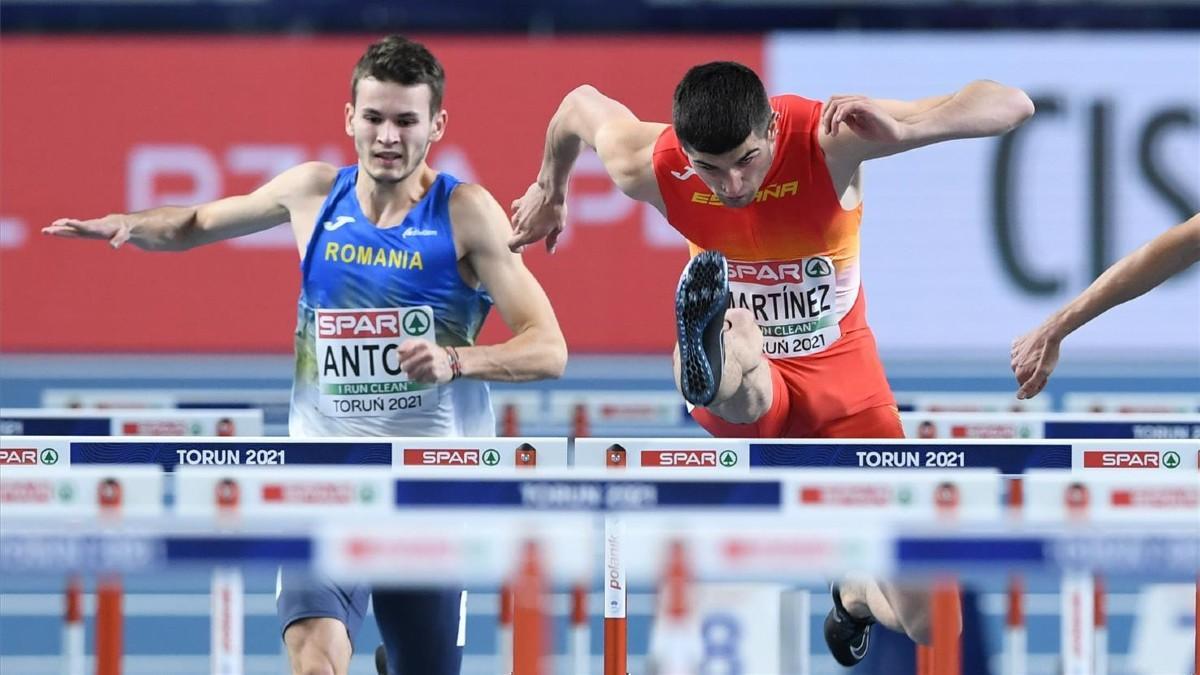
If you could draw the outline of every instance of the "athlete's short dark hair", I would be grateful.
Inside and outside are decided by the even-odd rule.
[[[427,84],[431,91],[431,114],[437,113],[441,108],[445,84],[445,74],[441,64],[424,45],[398,35],[390,35],[369,46],[354,68],[351,84],[351,101],[356,102],[357,85],[362,78],[371,77],[384,82],[390,82],[408,86]]]
[[[673,105],[673,122],[676,134],[683,146],[689,150],[713,154],[722,154],[740,146],[753,131],[764,136],[772,118],[772,112],[764,85],[756,73],[740,63],[721,61],[695,66],[688,71],[675,90]]]

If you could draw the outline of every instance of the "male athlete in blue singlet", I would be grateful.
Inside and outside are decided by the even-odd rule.
[[[441,105],[445,79],[440,63],[422,46],[394,35],[370,46],[355,68],[345,115],[346,133],[354,139],[359,163],[342,169],[315,161],[291,168],[252,193],[193,207],[167,207],[91,220],[60,219],[42,231],[51,235],[105,239],[115,248],[128,241],[147,250],[179,250],[255,232],[290,221],[303,262],[296,334],[296,367],[289,426],[292,436],[387,436],[494,435],[494,420],[486,380],[521,381],[559,376],[566,363],[566,347],[549,301],[535,279],[505,244],[510,233],[506,214],[485,189],[433,170],[426,162],[429,147],[443,135],[448,117]],[[277,605],[293,674],[346,675],[350,665],[351,639],[363,619],[371,589],[365,586],[341,586],[293,574],[280,574]],[[460,672],[463,608],[459,590],[393,591],[374,589],[374,612],[386,645],[386,662],[379,669],[392,675],[448,675]],[[473,342],[493,301],[515,336],[502,344],[480,347]]]

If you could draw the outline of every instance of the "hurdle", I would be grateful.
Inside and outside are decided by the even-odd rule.
[[[520,435],[520,423],[518,406],[514,403],[509,403],[504,405],[502,411],[500,436],[511,437]]]
[[[500,585],[497,636],[497,675],[508,675],[513,672],[513,599],[511,582],[505,582]]]
[[[723,481],[715,486],[703,482],[690,487],[688,494],[672,485],[687,485],[686,475],[663,472],[653,474],[656,497],[653,503],[656,507],[683,508],[724,506],[753,513],[777,514],[793,510],[799,504],[790,504],[790,495],[806,494],[804,480],[798,474],[792,477],[799,483],[787,486],[785,495],[776,486],[756,480],[754,476],[730,475],[738,479],[725,486]],[[601,493],[590,494],[582,489],[576,494],[574,481],[566,477],[561,484],[548,484],[545,491],[523,484],[528,507],[598,508],[604,512],[605,538],[606,589],[619,599],[626,584],[613,584],[613,560],[618,559],[628,567],[624,554],[614,555],[612,544],[619,541],[618,552],[626,548],[629,540],[626,535],[615,536],[611,504],[602,501]],[[435,482],[436,486],[409,485],[397,480],[397,503],[412,507],[448,506],[501,507],[509,502],[487,502],[484,497],[469,496],[470,486],[459,481],[442,480]],[[999,512],[1000,479],[991,470],[961,473],[958,493],[962,495],[959,505],[965,514],[981,509],[994,514]],[[916,501],[933,514],[943,481],[927,474],[906,471],[904,478],[916,495]],[[838,485],[862,480],[847,472],[819,472],[821,477],[813,479],[837,492]],[[474,484],[479,493],[492,495],[512,493],[513,485]],[[636,494],[629,496],[617,491],[603,497],[615,495],[620,507],[627,498],[635,512],[640,503]],[[617,653],[614,659],[606,659],[605,668],[609,672],[624,655]],[[951,672],[954,662],[947,662],[945,672]],[[684,667],[673,662],[670,667],[678,669]],[[629,546],[630,550],[643,550],[640,546]],[[630,480],[628,475],[622,475],[620,481]],[[746,547],[747,541],[741,540],[738,545]],[[611,630],[608,645],[613,645]]]
[[[1040,412],[1007,413],[1003,412],[948,412],[912,411],[901,413],[901,420],[907,438],[919,440],[950,439],[970,439],[1000,441],[1014,441],[1037,439],[1188,440],[1196,438],[1200,432],[1200,413],[1062,413]],[[1130,468],[1139,468],[1138,459],[1132,457],[1128,459]]]
[[[664,675],[689,675],[698,671],[701,655],[692,648],[692,641],[688,639],[689,620],[692,615],[691,588],[692,576],[685,546],[682,541],[674,539],[667,542],[667,550],[659,596],[659,602],[663,609],[661,614],[665,619],[663,625],[655,627],[657,634],[664,646],[662,650],[664,656],[663,663],[659,664],[659,671]]]
[[[264,412],[259,409],[235,408],[207,408],[203,410],[100,406],[102,398],[73,397],[63,394],[62,402],[83,405],[85,401],[90,404],[88,408],[0,408],[0,430],[15,436],[205,436],[261,436],[264,432]],[[212,644],[214,659],[224,664],[221,668],[214,668],[214,673],[241,673],[240,623],[236,626],[227,625],[226,621],[241,621],[241,585],[236,570],[228,570],[220,577],[213,576],[213,635],[226,634],[227,641]],[[65,674],[82,673],[83,629],[81,615],[73,620],[68,617],[64,644]],[[34,454],[17,454],[1,449],[0,465],[23,464],[54,465],[61,461],[70,462],[69,455],[64,457],[57,448],[37,448]],[[120,635],[119,627],[109,627],[102,625],[121,613],[106,611],[98,614],[97,636]],[[106,584],[106,592],[97,596],[104,598],[105,608],[120,601],[120,597],[113,598],[114,589],[120,589],[119,583],[113,580]],[[78,592],[77,581],[73,576],[67,587],[68,606]],[[219,611],[215,603],[219,597],[236,604],[231,611]],[[125,401],[127,406],[137,401],[136,396]],[[237,650],[236,662],[231,662],[233,650]],[[229,647],[222,652],[217,651],[220,645]],[[228,592],[236,587],[236,598]]]
[[[571,426],[571,436],[576,439],[591,436],[591,423],[587,405],[583,403],[579,403],[574,406],[572,415]]]
[[[1006,594],[1007,601],[1003,653],[1003,675],[1020,675],[1027,672],[1026,658],[1027,640],[1024,612],[1024,584],[1020,577],[1014,575],[1010,579]]]
[[[222,409],[232,409],[245,411],[262,410],[263,430],[256,433],[250,430],[238,431],[235,435],[256,435],[285,436],[287,432],[287,420],[291,399],[291,387],[271,388],[185,388],[177,387],[113,389],[85,387],[79,388],[66,388],[53,387],[42,390],[40,406],[44,408],[69,408],[93,411],[126,410],[184,412],[200,412]],[[81,432],[76,435],[101,435],[95,432]],[[47,431],[37,435],[60,435],[56,432]],[[172,435],[164,431],[157,435]],[[211,435],[202,433],[194,435]]]
[[[545,615],[545,594],[543,565],[539,543],[531,540],[521,543],[518,569],[513,586],[513,675],[548,675],[546,658],[548,639],[548,626]]]
[[[1105,587],[1102,576],[1096,575],[1093,579],[1093,669],[1094,675],[1108,675],[1109,670],[1108,659],[1108,636]]]
[[[590,662],[591,658],[588,604],[588,584],[579,582],[572,587],[571,592],[569,651],[571,659],[570,672],[574,675],[588,675],[590,671]]]
[[[94,482],[69,488],[76,494],[96,494],[99,500],[98,476],[111,477],[114,465],[138,463],[137,472],[153,466],[171,473],[188,464],[223,464],[255,470],[295,464],[314,467],[370,466],[387,473],[393,466],[409,471],[438,467],[506,467],[518,465],[519,449],[524,443],[536,449],[538,459],[533,466],[566,466],[567,458],[566,440],[540,438],[490,439],[340,439],[309,441],[269,437],[218,438],[166,437],[147,438],[70,436],[0,437],[0,458],[19,459],[2,463],[17,475],[31,475],[52,468],[69,470]],[[235,675],[243,671],[244,631],[242,621],[243,591],[240,571],[236,568],[214,569],[211,582],[210,657],[212,675]],[[140,410],[128,412],[106,410],[102,411],[72,411],[76,417],[112,430],[131,420],[200,420],[212,423],[229,415],[261,423],[261,411],[212,411]],[[217,496],[216,507],[222,521],[231,525],[244,516],[247,507],[262,507],[265,495],[240,489],[236,482],[214,486],[213,494],[195,497],[207,503]],[[158,497],[130,504],[128,489],[119,511],[144,516],[146,508],[157,514],[164,508],[165,495],[173,494],[173,479],[147,489]],[[97,635],[120,636],[120,626],[105,628],[107,622],[120,619],[120,611],[96,613]],[[32,414],[28,419],[50,424],[59,418]],[[98,500],[85,507],[75,504],[71,512],[104,506]],[[112,602],[110,593],[105,595],[107,608]]]
[[[758,468],[794,466],[782,453],[796,449],[786,441],[780,443],[737,440],[703,441],[667,439],[601,439],[591,442],[576,442],[576,466],[607,466],[617,468],[633,466],[684,471],[749,471],[752,465],[751,447],[764,448],[770,459]],[[923,503],[923,515],[933,516],[957,510],[958,506],[939,503],[937,488],[940,481],[931,484],[926,477],[920,477],[925,484],[927,501]],[[952,641],[943,630],[937,646],[945,652],[939,660],[948,670],[931,672],[953,672],[959,660],[957,634]],[[805,503],[820,505],[829,486],[815,485],[801,490],[800,499]],[[934,593],[933,597],[946,601],[946,594],[955,592],[952,584]],[[615,463],[610,456],[612,448],[620,448],[621,461]],[[932,667],[936,659],[931,658],[922,660],[918,667]],[[999,495],[995,494],[988,507],[999,504]],[[976,498],[989,492],[968,491]],[[885,512],[879,511],[874,514],[879,517],[889,517]],[[918,649],[918,656],[923,658],[925,649]],[[606,665],[612,656],[606,652]],[[612,670],[605,673],[611,675],[621,671]]]
[[[553,492],[541,490],[542,486],[554,486],[561,487],[575,485],[583,487],[595,487],[599,505],[608,506],[638,506],[637,498],[639,491],[629,492],[629,481],[636,478],[632,484],[638,486],[638,490],[654,488],[656,496],[653,506],[656,511],[663,507],[683,507],[696,510],[714,509],[718,510],[725,509],[732,505],[737,510],[745,508],[745,504],[740,505],[735,502],[714,501],[695,496],[688,497],[682,502],[670,500],[680,500],[671,484],[676,483],[680,485],[694,484],[694,489],[702,491],[701,484],[707,485],[714,482],[723,485],[727,483],[734,486],[752,487],[756,490],[761,482],[771,483],[767,475],[771,470],[757,467],[754,472],[749,472],[751,455],[745,454],[734,457],[730,467],[719,464],[721,451],[713,451],[712,458],[721,471],[726,472],[721,477],[701,475],[684,470],[665,472],[660,469],[653,473],[636,472],[637,476],[624,476],[613,478],[619,474],[607,472],[602,485],[594,483],[597,479],[587,477],[581,473],[571,474],[561,474],[548,483],[543,482],[538,477],[523,479],[516,484],[533,488],[526,503],[526,498],[517,488],[517,495],[512,499],[517,499],[522,510],[543,510],[557,511],[563,509],[590,512],[595,511],[585,499],[583,503],[569,499],[564,502],[553,496]],[[386,513],[392,508],[403,511],[428,509],[453,506],[448,503],[440,503],[435,499],[415,500],[414,495],[426,494],[420,491],[412,492],[417,487],[402,481],[420,478],[425,482],[434,480],[449,481],[441,486],[449,489],[448,493],[460,497],[471,491],[471,483],[482,485],[491,484],[486,480],[461,480],[468,477],[489,476],[482,464],[474,467],[456,468],[447,466],[430,468],[428,472],[424,471],[412,473],[410,479],[397,478],[395,483],[386,489],[394,489],[397,485],[406,486],[411,491],[407,493],[406,501],[396,500],[393,504],[384,499],[380,500],[388,507],[380,511]],[[1112,484],[1112,480],[1102,480],[1097,477],[1084,473],[1078,478],[1093,488],[1093,495],[1097,497],[1095,501],[1097,508],[1103,507],[1093,522],[1105,522],[1105,514],[1110,511],[1123,513],[1124,522],[1137,515],[1135,511],[1140,499],[1157,499],[1152,491],[1144,495],[1136,492],[1129,495],[1122,493],[1119,498],[1112,497],[1122,490],[1128,491],[1128,487]],[[775,497],[778,506],[782,497],[795,495],[798,501],[803,494],[806,487],[810,488],[809,495],[817,495],[811,488],[827,487],[832,488],[838,485],[837,481],[827,481],[815,472],[807,477],[796,472],[784,469],[782,475],[788,479],[785,486],[783,477],[771,477],[780,484],[781,494]],[[196,495],[195,499],[206,501],[211,512],[216,513],[219,478],[214,474],[213,481],[198,492],[177,493],[177,507],[183,504],[191,503],[189,495]],[[245,490],[244,494],[259,495],[258,500],[266,492],[263,485],[265,478],[262,472],[256,469],[243,467],[238,475],[247,475],[242,486],[250,489]],[[1059,482],[1058,488],[1059,492],[1051,495],[1050,500],[1061,508],[1053,517],[1058,522],[1071,522],[1066,512],[1064,493],[1071,484]],[[937,483],[933,483],[927,492],[919,492],[924,496],[917,499],[916,503],[924,504],[933,510],[934,516],[925,520],[941,523],[944,519],[936,517],[937,495],[938,497]],[[993,514],[990,518],[998,522],[1002,520],[1000,516],[999,481],[998,477],[987,501],[990,502]],[[778,444],[765,444],[777,447],[759,448],[759,457],[767,457],[777,460],[787,457],[786,448],[780,448]],[[420,453],[407,453],[403,451],[414,449],[421,450],[421,448],[401,448],[396,452],[397,448],[389,444],[389,461],[394,455],[403,458],[413,457],[412,461],[423,461]],[[503,506],[493,503],[469,502],[452,505],[456,508],[482,509],[495,509]],[[750,509],[759,517],[767,517],[772,513],[779,515],[764,501]],[[633,442],[625,441],[633,452],[628,455],[634,465],[642,460],[641,449]],[[1030,455],[1044,458],[1051,455],[1041,446],[1046,444],[1035,444],[1026,450]],[[957,508],[971,509],[973,504],[970,500],[976,491],[960,489],[958,493],[968,498],[962,503],[958,504]],[[265,505],[255,504],[253,499],[242,504],[243,508],[242,515],[244,519],[250,517],[250,511],[258,509]],[[610,509],[606,508],[599,511],[605,516],[620,514],[623,520],[629,518],[625,510],[618,508]],[[886,476],[891,473],[871,473],[868,480],[883,483],[890,481]],[[860,471],[857,480],[851,471],[844,480],[850,485],[863,480],[863,476]],[[822,508],[839,508],[844,513],[851,513],[844,510],[849,504],[825,503]],[[635,574],[635,578],[646,579],[652,577],[656,579],[661,576],[661,567],[658,574],[652,575],[641,572]],[[1031,495],[1027,501],[1031,505],[1041,498],[1036,491],[1026,490]],[[228,472],[236,469],[207,467],[203,470],[218,474],[223,471]],[[379,469],[368,466],[364,470],[370,472],[363,475],[374,475],[378,477]],[[1049,473],[1055,474],[1055,479],[1064,479],[1070,475],[1065,472],[1058,471]],[[124,491],[127,496],[138,491],[127,484]],[[840,444],[826,444],[826,448],[846,449]],[[765,550],[774,550],[774,555],[781,555],[780,549],[771,549],[771,545],[764,545]],[[758,541],[769,542],[768,533],[757,533],[762,535]],[[1162,452],[1166,452],[1165,447],[1174,447],[1158,443],[1154,445]],[[1076,450],[1087,452],[1082,448],[1068,448],[1068,458]],[[1121,447],[1136,449],[1136,444],[1120,443]],[[944,452],[953,453],[958,451],[952,443],[949,450],[943,448]],[[83,472],[93,467],[80,465],[75,468]],[[665,494],[670,498],[665,502],[660,502],[657,497]],[[1141,480],[1143,484],[1153,486],[1154,480]],[[694,556],[702,556],[702,552],[689,549]],[[606,441],[598,438],[597,442],[605,449]],[[1194,462],[1196,454],[1193,448],[1189,458]],[[1195,576],[1193,568],[1187,578],[1191,581]],[[405,473],[403,468],[398,468],[398,475],[403,477]],[[428,444],[430,439],[418,439],[421,444]],[[176,488],[180,487],[178,481],[180,474],[175,475]],[[606,486],[610,483],[614,483],[614,490],[608,490]],[[1195,472],[1188,474],[1178,474],[1182,476],[1195,477]],[[282,516],[284,511],[275,511],[274,516]],[[794,567],[797,562],[793,559],[788,567]],[[696,483],[698,477],[710,479]],[[661,440],[654,440],[654,445],[662,445]],[[933,480],[933,475],[929,474],[924,480]],[[462,439],[450,442],[459,444],[464,443]],[[966,474],[958,473],[953,475],[966,478]],[[194,467],[184,467],[183,471],[191,471]],[[327,479],[331,475],[327,470],[323,475]],[[738,546],[743,546],[746,540],[742,538]],[[615,501],[613,505],[606,502],[610,498]],[[752,531],[746,529],[744,523],[741,530],[745,532]],[[602,556],[597,552],[596,559],[600,560]],[[829,495],[837,495],[837,491],[831,491]],[[5,477],[14,475],[10,472],[6,472]],[[503,467],[498,467],[497,472],[503,471]],[[636,536],[637,532],[630,532],[631,536]],[[486,439],[472,439],[476,442],[481,441]],[[788,504],[789,510],[796,505]],[[699,573],[696,578],[705,578]],[[285,467],[288,471],[296,467]],[[363,504],[358,504],[355,508],[361,508]],[[595,521],[597,528],[601,521]],[[1142,517],[1147,512],[1143,508]],[[519,438],[513,440],[514,446]],[[108,444],[114,442],[108,438]],[[690,445],[696,441],[687,441]],[[1132,504],[1123,503],[1132,500]],[[970,452],[963,450],[970,457]],[[104,471],[114,470],[110,467]],[[614,481],[622,483],[617,486]],[[377,502],[372,508],[379,506]],[[1192,511],[1185,513],[1194,515]],[[885,451],[890,449],[884,446]],[[636,548],[629,550],[640,550]]]
[[[63,663],[63,675],[84,675],[85,667],[85,631],[83,619],[83,582],[79,575],[74,573],[69,576],[65,597],[63,643],[62,641]]]
[[[262,436],[264,432],[263,410],[242,408],[191,410],[111,408],[104,409],[54,408],[0,408],[0,428],[5,435],[22,436],[128,436],[161,437],[180,436],[201,437]]]
[[[428,475],[394,478],[395,505],[419,506],[424,512],[397,514],[376,523],[349,526],[343,518],[375,508],[352,502],[339,515],[343,517],[297,533],[282,532],[278,525],[253,531],[247,521],[238,532],[222,526],[184,532],[104,529],[95,537],[110,538],[127,554],[81,558],[53,542],[88,536],[50,528],[44,554],[30,554],[38,540],[9,517],[0,561],[6,573],[21,573],[23,563],[90,571],[112,571],[95,563],[106,558],[123,573],[174,564],[226,565],[240,562],[312,564],[336,577],[439,582],[462,575],[497,582],[512,571],[515,559],[525,571],[531,569],[528,543],[536,540],[542,549],[564,549],[547,557],[546,575],[566,584],[598,559],[598,550],[579,556],[581,522],[590,522],[597,533],[603,522],[594,516],[610,505],[628,508],[630,492],[654,489],[671,510],[700,500],[680,501],[681,494],[712,489],[713,480],[664,480],[664,476],[629,475],[616,482],[609,476],[566,474],[555,477],[511,477],[464,481],[460,472],[451,479]],[[720,517],[705,509],[669,517],[649,506],[635,509],[627,524],[631,549],[654,553],[629,562],[630,577],[642,581],[659,577],[685,549],[696,577],[811,578],[863,562],[862,551],[872,552],[886,563],[871,570],[877,573],[953,571],[964,575],[991,574],[1020,567],[1030,573],[1059,573],[1072,569],[1091,569],[1118,576],[1153,562],[1153,573],[1164,578],[1193,578],[1200,552],[1200,534],[1190,527],[1128,522],[1126,528],[1100,533],[1001,528],[994,523],[930,521],[936,531],[882,529],[832,533],[807,524],[798,527],[794,514],[745,512]],[[462,507],[446,508],[447,500],[458,502],[473,485],[492,495],[508,493],[500,503],[515,513],[495,513],[496,502],[479,496],[467,508],[493,510],[476,528],[462,526]],[[186,494],[212,494],[211,489],[229,469],[183,469],[176,477]],[[750,481],[727,478],[715,482],[733,490],[774,485],[779,494],[795,493],[803,484],[792,474]],[[559,522],[565,516],[546,499],[565,484],[574,487],[581,496],[594,489],[600,501],[573,497],[556,503],[579,516],[574,523]],[[308,473],[315,482],[327,481],[326,472],[300,469],[289,469],[288,473]],[[1112,556],[1113,546],[1132,546],[1138,555]],[[575,565],[558,566],[561,557],[575,554]],[[985,547],[995,555],[979,560],[976,552]],[[367,480],[372,471],[348,468]],[[163,550],[164,560],[144,553]],[[1034,547],[1043,557],[1029,558]]]
[[[1076,530],[1098,525],[1109,527],[1142,521],[1172,522],[1195,529],[1196,514],[1200,507],[1200,482],[1195,471],[1184,473],[1157,473],[1133,478],[1127,473],[1030,471],[1025,480],[1028,500],[1025,518],[1030,524],[1064,522]],[[1082,564],[1064,570],[1063,579],[1061,637],[1063,648],[1063,673],[1108,673],[1107,613],[1105,606],[1104,577]]]
[[[603,651],[604,675],[626,675],[628,643],[627,628],[627,583],[624,560],[624,526],[620,516],[606,516],[604,524],[604,578]]]
[[[958,439],[926,442],[906,440],[863,441],[688,439],[585,439],[576,443],[575,466],[650,467],[660,470],[744,473],[758,469],[787,468],[812,470],[824,468],[880,469],[894,467],[909,467],[952,475],[960,468],[990,468],[1011,476],[1007,486],[1009,520],[1021,518],[1024,504],[1021,474],[1030,469],[1102,468],[1128,461],[1158,461],[1164,466],[1180,465],[1180,471],[1194,470],[1199,442],[1176,440],[1159,441],[1133,440],[1070,441],[1063,439]],[[1181,428],[1189,434],[1200,415],[1139,416],[1133,419],[1110,416],[1044,416],[1043,423],[1058,425],[1039,429],[1039,433],[1072,434],[1086,424],[1092,432],[1113,438],[1131,438],[1139,433],[1155,436],[1178,436]],[[993,419],[998,416],[976,415],[946,415],[946,419]]]

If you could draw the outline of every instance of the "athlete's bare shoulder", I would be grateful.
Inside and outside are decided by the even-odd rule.
[[[280,200],[285,203],[310,199],[316,197],[324,198],[333,186],[337,176],[338,168],[329,163],[317,161],[309,161],[297,165],[278,175],[271,183],[277,183],[275,190]]]
[[[654,172],[653,153],[659,138],[669,126],[663,123],[645,122],[635,119],[619,119],[604,125],[596,134],[596,150],[610,176],[621,191],[631,198],[649,203],[661,209],[662,202]]]
[[[451,209],[460,211],[465,215],[481,212],[496,201],[492,194],[483,186],[476,183],[462,182],[451,192],[450,203]]]
[[[506,235],[508,228],[507,216],[492,194],[483,185],[464,182],[455,187],[450,197],[449,207],[451,221],[457,240],[468,245],[481,241],[493,241],[497,233]]]
[[[606,154],[622,152],[645,158],[647,151],[652,150],[663,132],[669,125],[663,123],[642,121],[635,119],[618,119],[604,125],[598,130],[596,142],[598,151]]]

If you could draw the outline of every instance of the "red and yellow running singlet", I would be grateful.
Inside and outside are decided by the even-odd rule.
[[[807,427],[814,430],[831,421],[873,407],[894,404],[866,319],[860,276],[860,229],[862,205],[850,210],[842,209],[818,141],[822,103],[792,95],[773,97],[770,104],[778,116],[778,136],[774,161],[752,203],[744,208],[727,208],[693,171],[672,127],[667,127],[655,145],[653,163],[658,186],[667,210],[667,220],[698,250],[719,250],[728,258],[732,305],[750,310],[763,333],[765,353],[784,378]]]

